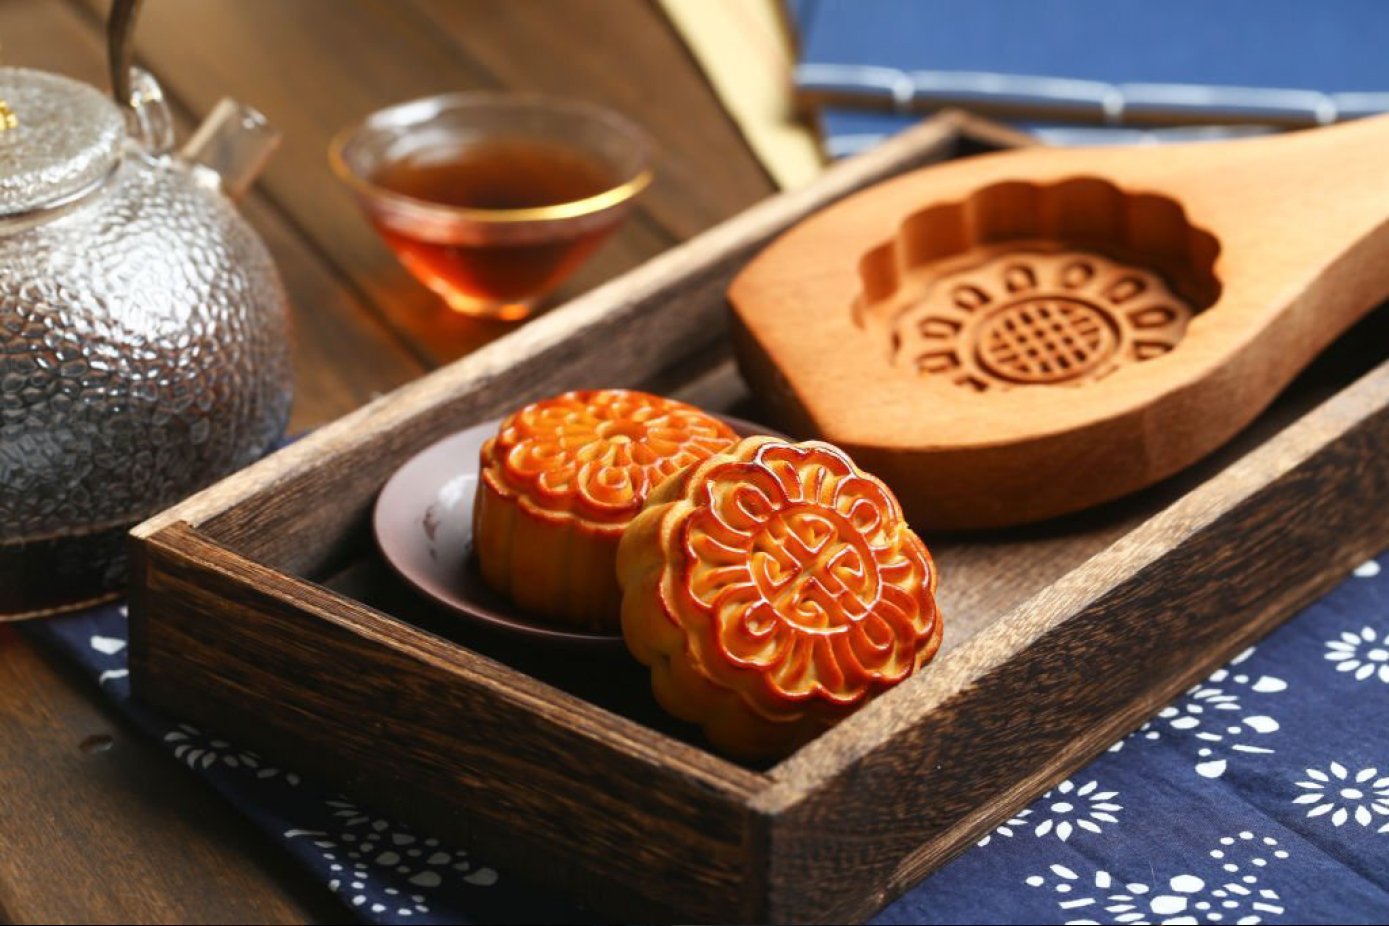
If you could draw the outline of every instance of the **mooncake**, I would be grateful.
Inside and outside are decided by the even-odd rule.
[[[473,514],[476,553],[486,584],[534,614],[563,625],[597,631],[617,631],[621,594],[614,571],[617,546],[624,529],[641,510],[652,489],[667,477],[734,443],[738,436],[726,423],[687,404],[636,391],[612,389],[569,392],[525,406],[502,421],[498,434],[484,443],[480,456],[480,480]]]
[[[942,623],[934,597],[937,575],[928,549],[907,526],[897,500],[880,480],[861,471],[841,449],[823,442],[792,443],[771,437],[750,437],[661,484],[628,529],[618,551],[618,575],[623,589],[622,626],[628,649],[651,670],[653,693],[667,712],[701,726],[716,749],[742,759],[782,757],[930,661],[941,644]]]

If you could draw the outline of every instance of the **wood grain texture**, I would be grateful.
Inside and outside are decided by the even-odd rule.
[[[372,807],[426,823],[432,833],[475,847],[491,863],[521,871],[544,871],[549,881],[587,903],[612,903],[611,884],[638,870],[658,876],[631,882],[618,906],[626,915],[647,916],[675,908],[700,921],[719,917],[730,898],[751,899],[743,854],[749,825],[747,807],[761,777],[632,723],[407,624],[226,553],[180,524],[153,537],[143,550],[139,610],[160,616],[158,625],[138,624],[130,654],[138,698],[173,704],[239,739],[254,739],[306,771],[352,794],[370,794]],[[188,670],[218,678],[218,686],[188,686]],[[235,623],[220,619],[230,604],[239,610]]]
[[[327,891],[296,878],[288,859],[265,851],[263,837],[235,815],[160,748],[92,703],[91,683],[50,663],[14,628],[0,628],[0,782],[0,922],[287,923],[334,920],[339,904]]]
[[[383,479],[408,455],[444,433],[546,392],[579,385],[650,385],[719,409],[739,410],[749,398],[727,359],[722,286],[761,242],[815,208],[887,173],[967,147],[953,136],[973,124],[951,117],[835,170],[810,189],[769,201],[465,360],[412,384],[140,527],[144,582],[134,613],[139,691],[252,735],[246,707],[272,688],[284,718],[262,741],[275,752],[333,773],[328,747],[304,748],[305,721],[332,722],[337,708],[319,693],[336,663],[355,692],[376,690],[370,665],[386,666],[398,692],[374,707],[377,729],[400,740],[391,770],[355,750],[336,773],[357,792],[414,819],[446,817],[451,834],[526,864],[525,869],[616,913],[702,919],[831,922],[868,915],[1329,585],[1367,554],[1389,543],[1389,479],[1374,451],[1389,435],[1389,364],[1381,365],[1389,315],[1373,316],[1240,439],[1197,467],[1119,505],[1020,531],[963,537],[927,535],[940,572],[946,642],[936,663],[776,766],[752,769],[703,752],[695,735],[650,720],[647,693],[628,698],[586,687],[540,661],[446,626],[375,566],[362,514]],[[465,708],[498,710],[508,721],[507,750],[477,750],[445,739],[433,706],[444,678]],[[557,860],[546,854],[562,819],[570,839],[657,832],[619,873],[601,859]],[[577,799],[539,796],[526,781],[548,779],[553,754],[578,749],[586,772],[613,782]],[[444,780],[528,809],[504,821],[471,803],[450,803]],[[399,797],[401,775],[435,796],[426,809]],[[432,748],[414,752],[403,729],[418,724]],[[686,869],[668,862],[689,859],[680,839],[710,856]],[[654,804],[646,780],[684,798]]]
[[[1120,497],[1188,467],[1247,426],[1318,352],[1389,295],[1389,194],[1379,181],[1389,117],[1315,130],[1212,144],[1062,150],[1035,147],[903,176],[845,201],[791,230],[750,263],[729,292],[738,316],[740,362],[778,425],[838,443],[892,486],[915,524],[948,531],[1032,523]]]
[[[511,325],[483,322],[449,311],[403,269],[326,166],[326,148],[334,134],[381,107],[421,96],[470,89],[536,90],[592,100],[617,108],[650,131],[658,146],[657,178],[625,225],[557,294],[556,302],[580,293],[769,194],[773,188],[664,22],[644,0],[464,2],[419,5],[405,0],[363,0],[349,4],[328,0],[188,0],[145,5],[136,38],[136,51],[151,64],[169,92],[198,112],[206,112],[221,96],[232,95],[260,108],[287,136],[260,186],[421,360],[433,365],[452,360],[513,330]],[[106,0],[83,0],[92,11],[105,12]]]

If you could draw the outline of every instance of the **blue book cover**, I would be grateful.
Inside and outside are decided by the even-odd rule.
[[[1189,137],[1190,131],[1151,127],[1221,124],[1312,125],[1389,109],[1389,5],[1381,0],[1330,0],[1316,3],[1287,0],[819,0],[797,0],[789,8],[800,31],[802,53],[795,80],[803,99],[847,103],[861,114],[827,107],[822,118],[831,150],[851,149],[863,140],[909,123],[934,106],[959,105],[1021,118],[1050,141],[1147,141]],[[1118,131],[1084,129],[1072,126],[1122,126]]]

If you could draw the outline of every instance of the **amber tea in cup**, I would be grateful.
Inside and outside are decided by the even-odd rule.
[[[332,148],[333,165],[357,193],[372,222],[405,266],[456,310],[471,315],[511,320],[523,318],[593,253],[625,216],[633,199],[650,181],[649,144],[641,131],[616,114],[587,104],[508,94],[464,93],[426,99],[382,110],[339,137]]]

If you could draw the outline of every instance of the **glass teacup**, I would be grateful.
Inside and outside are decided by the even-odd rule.
[[[339,135],[330,146],[330,159],[337,174],[352,187],[368,216],[405,266],[458,313],[505,320],[520,320],[579,267],[620,223],[637,195],[651,182],[651,143],[643,131],[618,114],[591,104],[523,94],[464,92],[425,98],[382,109]]]

